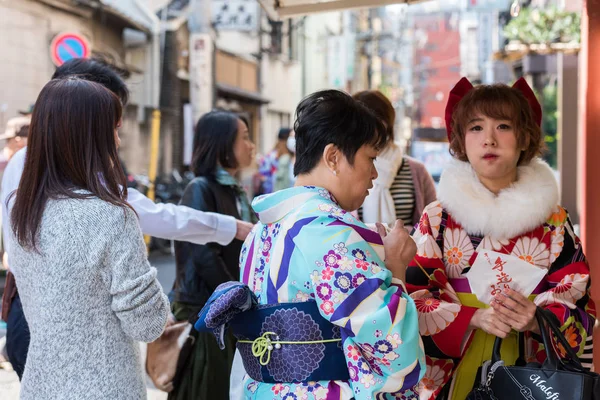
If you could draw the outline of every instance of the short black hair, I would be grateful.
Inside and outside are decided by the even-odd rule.
[[[242,117],[232,112],[219,110],[214,110],[202,116],[197,123],[193,143],[193,153],[191,169],[196,176],[214,176],[217,165],[227,168],[234,168],[238,167],[234,152],[234,144],[237,137],[238,129],[238,120],[243,121],[248,127],[248,122]]]
[[[61,79],[72,76],[75,76],[81,79],[98,83],[102,85],[118,96],[124,106],[127,104],[129,97],[129,91],[124,81],[117,68],[103,60],[94,58],[90,59],[76,58],[68,61],[57,68],[51,79]]]
[[[296,160],[294,168],[294,175],[309,173],[318,163],[322,156],[324,148],[329,144],[333,144],[340,149],[351,165],[358,150],[364,145],[371,145],[378,149],[384,148],[387,138],[385,127],[372,111],[346,93],[336,90],[325,90],[314,93],[303,99],[296,109],[296,120],[294,126],[296,138]]]
[[[279,132],[278,133],[278,140],[287,140],[292,130],[291,128],[280,128]]]

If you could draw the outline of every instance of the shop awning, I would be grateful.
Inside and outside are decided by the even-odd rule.
[[[244,102],[252,103],[257,104],[266,104],[270,103],[270,100],[263,97],[258,93],[246,90],[230,85],[222,83],[217,82],[215,85],[218,94],[225,97]]]
[[[257,0],[267,12],[272,19],[287,18],[321,12],[333,11],[345,9],[372,7],[377,7],[395,4],[411,4],[421,2],[427,0]]]

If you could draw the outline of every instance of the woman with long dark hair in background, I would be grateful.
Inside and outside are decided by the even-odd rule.
[[[119,140],[117,129],[121,119],[122,107],[118,97],[100,84],[76,78],[49,81],[40,93],[33,112],[24,171],[18,190],[8,201],[14,201],[11,216],[13,241],[11,269],[15,276],[31,336],[29,352],[21,387],[21,399],[146,399],[144,376],[141,367],[138,341],[151,342],[159,337],[167,322],[169,304],[156,278],[156,270],[150,267],[137,215],[126,201],[127,189],[117,152]]]
[[[247,123],[234,113],[223,111],[214,111],[204,115],[199,121],[195,130],[192,170],[196,177],[186,188],[181,204],[203,211],[220,213],[250,222],[256,222],[256,218],[250,207],[248,197],[236,178],[241,169],[249,167],[253,159],[254,145],[250,139]],[[175,242],[177,274],[171,297],[173,313],[178,321],[187,320],[196,316],[216,288],[222,283],[238,279],[239,273],[238,264],[242,241],[236,239],[226,246],[215,243],[200,245],[183,242]],[[228,346],[226,351],[221,351],[213,336],[207,333],[199,333],[183,373],[169,399],[229,399],[229,378],[235,347],[233,336],[227,336]]]

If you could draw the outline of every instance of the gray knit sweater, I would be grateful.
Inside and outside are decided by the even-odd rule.
[[[67,199],[49,201],[44,212],[39,235],[39,253],[28,251],[17,245],[13,235],[10,260],[31,334],[31,341],[21,389],[21,400],[105,400],[146,399],[146,390],[137,341],[150,342],[158,338],[166,325],[169,309],[168,301],[156,279],[156,270],[149,265],[136,214],[95,198],[85,200]]]

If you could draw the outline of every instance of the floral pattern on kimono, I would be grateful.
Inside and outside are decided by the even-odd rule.
[[[438,201],[427,206],[412,236],[418,242],[418,252],[407,272],[407,287],[415,302],[419,315],[419,325],[427,356],[427,372],[419,387],[422,399],[435,399],[445,385],[449,382],[467,347],[472,334],[469,330],[469,323],[477,308],[462,305],[457,294],[463,289],[452,286],[466,280],[464,276],[480,251],[486,249],[514,256],[549,271],[541,284],[544,289],[534,300],[535,304],[551,311],[556,316],[567,339],[578,355],[591,352],[591,341],[596,312],[590,293],[589,269],[579,239],[575,234],[566,210],[558,205],[544,224],[530,231],[507,240],[496,240],[488,236],[470,235]],[[545,353],[540,337],[527,332],[528,361],[544,361]]]
[[[243,248],[240,262],[241,280],[252,289],[262,304],[315,301],[323,318],[340,327],[342,339],[340,345],[345,357],[350,379],[346,381],[328,381],[270,384],[257,382],[248,377],[245,383],[246,398],[257,399],[307,400],[312,399],[402,399],[416,398],[416,386],[426,369],[422,342],[418,332],[418,318],[414,302],[406,293],[402,282],[394,278],[383,262],[384,254],[381,237],[341,208],[327,190],[313,187],[296,187],[258,198],[253,205],[261,221],[247,239]]]

